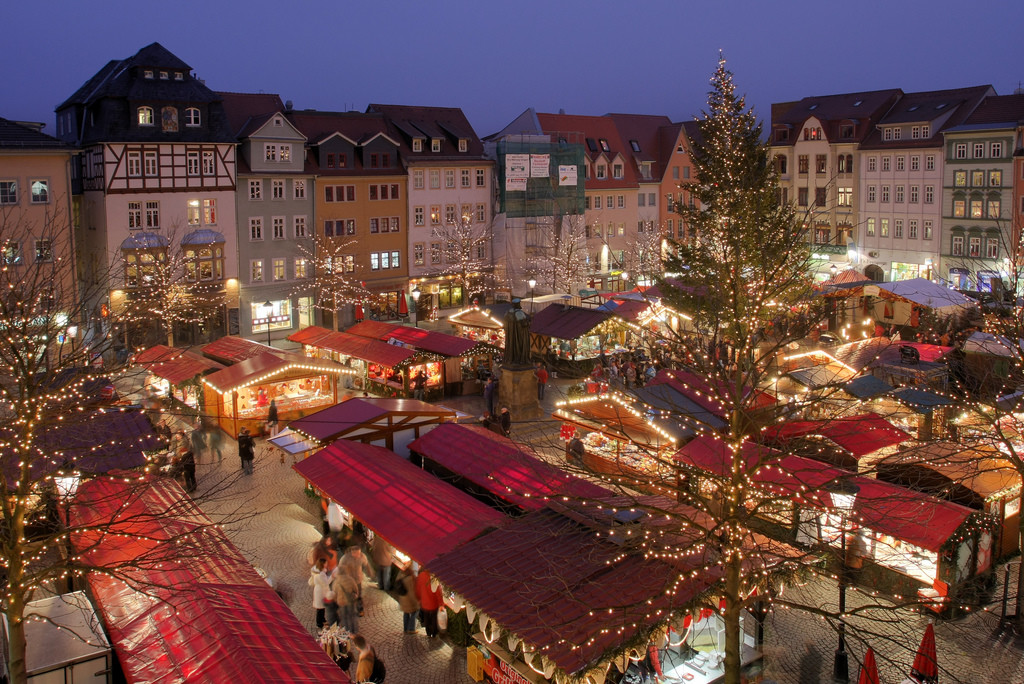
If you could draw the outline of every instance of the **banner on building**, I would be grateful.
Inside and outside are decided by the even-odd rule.
[[[574,186],[578,184],[577,165],[559,165],[559,186]]]
[[[546,178],[550,176],[550,154],[534,154],[530,156],[530,176],[536,178]]]
[[[506,176],[506,191],[521,191],[525,192],[527,189],[528,178],[524,177],[516,177]]]
[[[508,154],[506,157],[506,167],[505,171],[506,179],[519,178],[529,178],[529,174],[530,154]]]

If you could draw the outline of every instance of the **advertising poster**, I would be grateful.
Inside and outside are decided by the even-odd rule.
[[[550,155],[546,154],[535,154],[530,156],[530,176],[536,178],[546,178],[550,176]]]
[[[577,165],[559,165],[558,174],[559,172],[559,186],[574,186],[578,184]]]
[[[519,178],[529,178],[529,172],[530,154],[508,154],[506,157],[506,169],[505,171],[506,179]]]
[[[516,177],[506,176],[506,191],[526,191],[527,187],[528,178],[524,177]]]

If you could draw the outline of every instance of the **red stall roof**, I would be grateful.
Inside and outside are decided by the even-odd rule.
[[[486,530],[507,523],[505,516],[452,486],[445,483],[385,448],[346,440],[339,440],[292,467],[310,483],[351,512],[366,525],[422,565],[472,539]]]
[[[421,425],[438,422],[445,419],[455,419],[457,413],[450,409],[414,399],[380,398],[351,398],[291,422],[288,427],[325,444],[339,438],[361,440],[370,437],[382,437],[382,432],[409,429]]]
[[[399,326],[383,322],[371,320],[365,320],[345,329],[347,333],[380,340],[386,339],[392,330]]]
[[[873,478],[865,477],[806,458],[784,455],[767,447],[745,442],[739,451],[746,468],[760,485],[782,496],[789,496],[822,509],[831,508],[831,500],[825,488],[830,484],[842,480],[853,482],[860,488],[855,501],[854,518],[862,526],[937,552],[973,512],[968,508]],[[729,472],[731,461],[727,444],[712,435],[705,435],[692,440],[676,454],[676,460],[721,477]]]
[[[317,346],[317,341],[330,334],[332,330],[318,326],[309,326],[287,336],[287,339],[297,343]]]
[[[349,334],[381,340],[389,340],[393,339],[412,347],[444,356],[453,357],[460,356],[479,344],[478,342],[465,338],[414,327],[390,324],[377,321],[363,321],[349,328],[345,332]]]
[[[526,510],[535,510],[545,506],[547,499],[562,497],[589,499],[604,498],[611,495],[608,491],[585,480],[575,477],[540,459],[530,447],[518,444],[481,426],[449,423],[440,425],[410,444],[408,448],[453,473],[463,476],[473,483],[482,487],[504,500]]]
[[[208,371],[223,369],[223,365],[215,361],[203,357],[190,351],[177,349],[161,345],[157,345],[142,352],[135,357],[134,362],[145,367],[151,373],[165,379],[172,385],[178,385]]]
[[[277,683],[282,682],[351,682],[328,657],[276,593],[171,478],[153,478],[147,486],[118,479],[102,478],[82,483],[71,511],[76,526],[93,525],[108,527],[104,532],[83,533],[72,540],[92,565],[110,568],[113,574],[89,573],[88,580],[128,681],[132,684],[235,682]],[[167,543],[176,539],[188,540],[183,544]]]
[[[724,382],[709,383],[706,379],[688,371],[676,369],[662,369],[653,379],[646,383],[647,387],[666,384],[698,404],[714,415],[729,420],[729,416],[720,398],[731,396],[732,388]],[[771,394],[755,388],[745,387],[743,397],[750,397],[745,403],[750,409],[761,409],[774,405],[777,401]]]
[[[559,339],[572,340],[590,333],[593,329],[613,316],[613,312],[597,309],[590,309],[557,303],[553,303],[538,312],[532,317],[530,329],[532,333]]]
[[[227,364],[231,364],[259,356],[266,353],[274,353],[278,351],[272,347],[241,338],[228,336],[219,339],[200,348],[203,354],[217,361]]]
[[[808,435],[822,435],[858,458],[883,448],[911,440],[913,436],[897,428],[877,414],[868,413],[839,419],[808,421],[794,421],[770,427],[764,431],[765,439],[771,441],[785,442],[791,439]]]
[[[375,339],[363,337],[342,332],[336,332],[328,335],[315,344],[316,346],[387,367],[395,367],[416,357],[415,351],[401,346],[389,344]]]
[[[320,372],[340,374],[354,374],[355,370],[346,368],[332,361],[307,357],[302,355],[285,352],[269,353],[270,352],[246,359],[203,378],[203,382],[218,392],[228,392],[254,383],[263,379],[271,379],[276,376],[295,369],[306,371],[310,373]]]

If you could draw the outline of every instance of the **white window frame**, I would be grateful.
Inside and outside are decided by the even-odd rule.
[[[282,200],[286,199],[286,184],[284,179],[272,179],[272,200]]]
[[[126,172],[129,177],[142,177],[142,158],[141,151],[129,151],[126,155]]]
[[[249,217],[249,241],[261,241],[264,239],[263,230],[263,217]]]
[[[265,273],[263,265],[263,259],[250,259],[249,282],[254,283],[260,283],[265,282]]]
[[[307,215],[297,215],[293,217],[293,234],[295,238],[300,239],[308,237]]]
[[[251,179],[248,181],[249,193],[249,201],[262,201],[262,179]]]
[[[306,179],[293,179],[292,183],[293,185],[293,198],[297,200],[306,199]]]
[[[199,109],[195,107],[189,107],[185,109],[184,115],[185,127],[199,127],[201,124],[201,114]]]
[[[272,240],[282,240],[286,239],[285,224],[285,216],[272,216],[271,226],[272,228]]]
[[[205,176],[211,176],[216,174],[216,159],[213,151],[202,151],[202,174]]]
[[[29,188],[30,204],[37,205],[46,204],[50,204],[50,187],[49,180],[45,178],[30,178],[28,182]],[[37,184],[43,188],[43,192],[37,192]]]
[[[286,259],[283,257],[274,257],[272,260],[272,282],[283,282],[287,280]]]

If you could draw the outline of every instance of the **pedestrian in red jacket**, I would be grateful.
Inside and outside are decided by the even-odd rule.
[[[421,569],[416,580],[416,594],[420,604],[423,621],[427,636],[432,638],[438,636],[438,611],[444,606],[440,588],[432,591],[430,574],[425,570]]]

